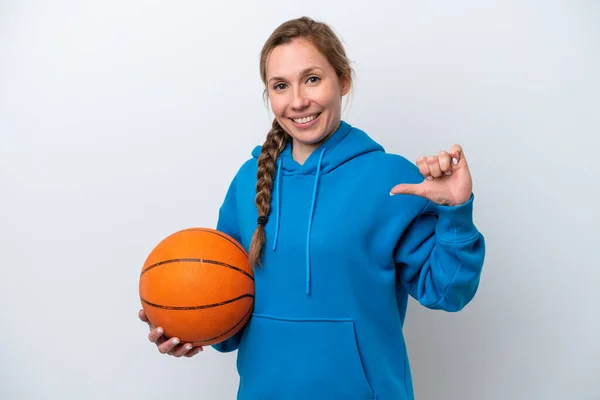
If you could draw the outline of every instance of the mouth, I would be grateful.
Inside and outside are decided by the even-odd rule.
[[[315,113],[317,114],[313,114],[299,118],[290,118],[294,123],[301,126],[303,125],[307,125],[314,121],[316,119],[322,114],[320,113]]]

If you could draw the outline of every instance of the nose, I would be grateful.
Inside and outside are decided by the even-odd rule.
[[[304,92],[302,88],[296,88],[294,91],[293,96],[293,100],[291,104],[291,108],[296,111],[297,110],[301,110],[309,106],[310,101],[309,99]]]

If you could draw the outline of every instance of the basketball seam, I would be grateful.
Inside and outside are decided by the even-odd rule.
[[[199,344],[197,343],[202,343],[212,341],[226,335],[228,333],[235,329],[238,326],[245,320],[252,311],[254,309],[250,308],[242,318],[241,320],[237,322],[234,326],[225,332],[215,337],[203,340],[197,340],[192,343],[194,343]]]
[[[229,237],[225,236],[225,234],[224,233],[217,230],[213,230],[201,228],[191,228],[190,230],[196,231],[200,231],[217,235],[227,240],[233,244],[241,251],[245,254],[244,255],[248,256],[248,254],[246,250],[243,247],[242,248],[238,242],[234,241]]]
[[[141,297],[140,298],[141,301],[150,306],[157,308],[169,310],[194,310],[212,308],[216,307],[235,302],[244,298],[250,298],[254,299],[254,295],[250,294],[245,294],[235,298],[216,303],[212,304],[195,306],[169,306],[153,303]]]
[[[171,259],[158,262],[149,266],[141,272],[140,277],[149,270],[162,265],[171,263],[186,262],[205,263],[217,265],[233,269],[243,274],[248,277],[254,282],[254,277],[242,269],[238,267],[229,264],[214,260],[207,259],[191,258],[181,258],[179,259]]]

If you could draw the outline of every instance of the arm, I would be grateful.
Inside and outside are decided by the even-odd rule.
[[[479,232],[473,223],[472,215],[474,195],[467,202],[457,206],[443,206],[428,201],[422,211],[413,220],[400,239],[394,253],[398,279],[412,297],[428,308],[449,311],[458,311],[465,307],[473,298],[478,288],[485,255],[485,244],[483,235]]]

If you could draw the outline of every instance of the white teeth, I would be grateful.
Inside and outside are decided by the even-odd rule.
[[[297,119],[292,119],[297,123],[304,124],[309,122],[315,119],[318,115],[316,114],[308,117]]]

